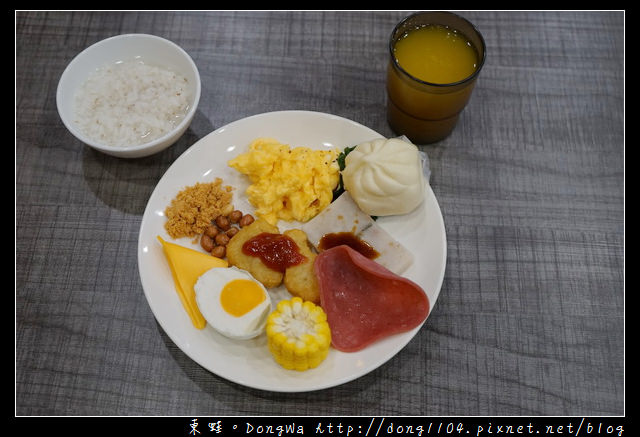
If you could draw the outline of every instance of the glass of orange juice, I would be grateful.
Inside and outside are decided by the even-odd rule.
[[[390,58],[387,74],[387,116],[390,127],[399,135],[405,135],[415,144],[427,144],[442,140],[452,132],[462,111],[468,102],[485,59],[485,43],[482,36],[472,23],[456,14],[449,12],[420,12],[410,15],[397,24],[391,35],[389,44]]]

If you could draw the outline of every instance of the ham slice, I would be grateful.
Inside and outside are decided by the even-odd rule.
[[[332,344],[336,349],[345,352],[358,351],[375,342],[391,335],[411,330],[424,322],[431,308],[427,295],[419,285],[390,271],[376,262],[367,258],[349,246],[341,245],[321,252],[315,259],[314,270],[318,281],[321,305],[327,315],[327,320],[331,330]]]

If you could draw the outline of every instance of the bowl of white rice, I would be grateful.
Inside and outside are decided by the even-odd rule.
[[[201,92],[200,76],[196,65],[187,52],[171,41],[154,35],[144,34],[124,34],[107,38],[92,45],[77,55],[64,70],[59,82],[56,95],[58,111],[63,123],[76,138],[89,146],[106,154],[127,158],[134,158],[148,156],[165,149],[175,143],[189,127],[197,109]]]

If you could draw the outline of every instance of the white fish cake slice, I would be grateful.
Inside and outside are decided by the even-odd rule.
[[[391,236],[381,227],[374,221],[371,225],[362,230],[357,236],[362,240],[370,244],[380,255],[374,260],[394,273],[400,275],[406,271],[413,264],[413,255],[407,249]]]
[[[359,235],[363,230],[375,223],[370,216],[361,211],[348,192],[344,192],[313,219],[303,225],[302,230],[306,233],[309,240],[317,250],[321,238],[328,233],[351,232],[355,235]]]
[[[357,237],[371,245],[380,255],[374,260],[394,273],[400,275],[410,267],[413,262],[413,255],[367,214],[361,211],[348,192],[344,192],[333,202],[318,215],[301,227],[311,243],[319,252],[319,244],[323,236],[329,233],[351,232]]]

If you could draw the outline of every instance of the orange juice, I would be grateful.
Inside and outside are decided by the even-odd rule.
[[[402,20],[392,32],[389,44],[390,58],[387,73],[387,116],[390,127],[397,135],[405,135],[416,144],[426,144],[440,141],[451,133],[470,97],[485,57],[485,45],[482,36],[469,21],[453,13],[439,11],[416,13]]]
[[[475,72],[478,61],[478,54],[468,39],[462,34],[446,26],[434,24],[423,26],[409,32],[397,41],[394,47],[394,52],[399,66],[411,75],[423,81],[439,84],[448,84],[463,80]]]

